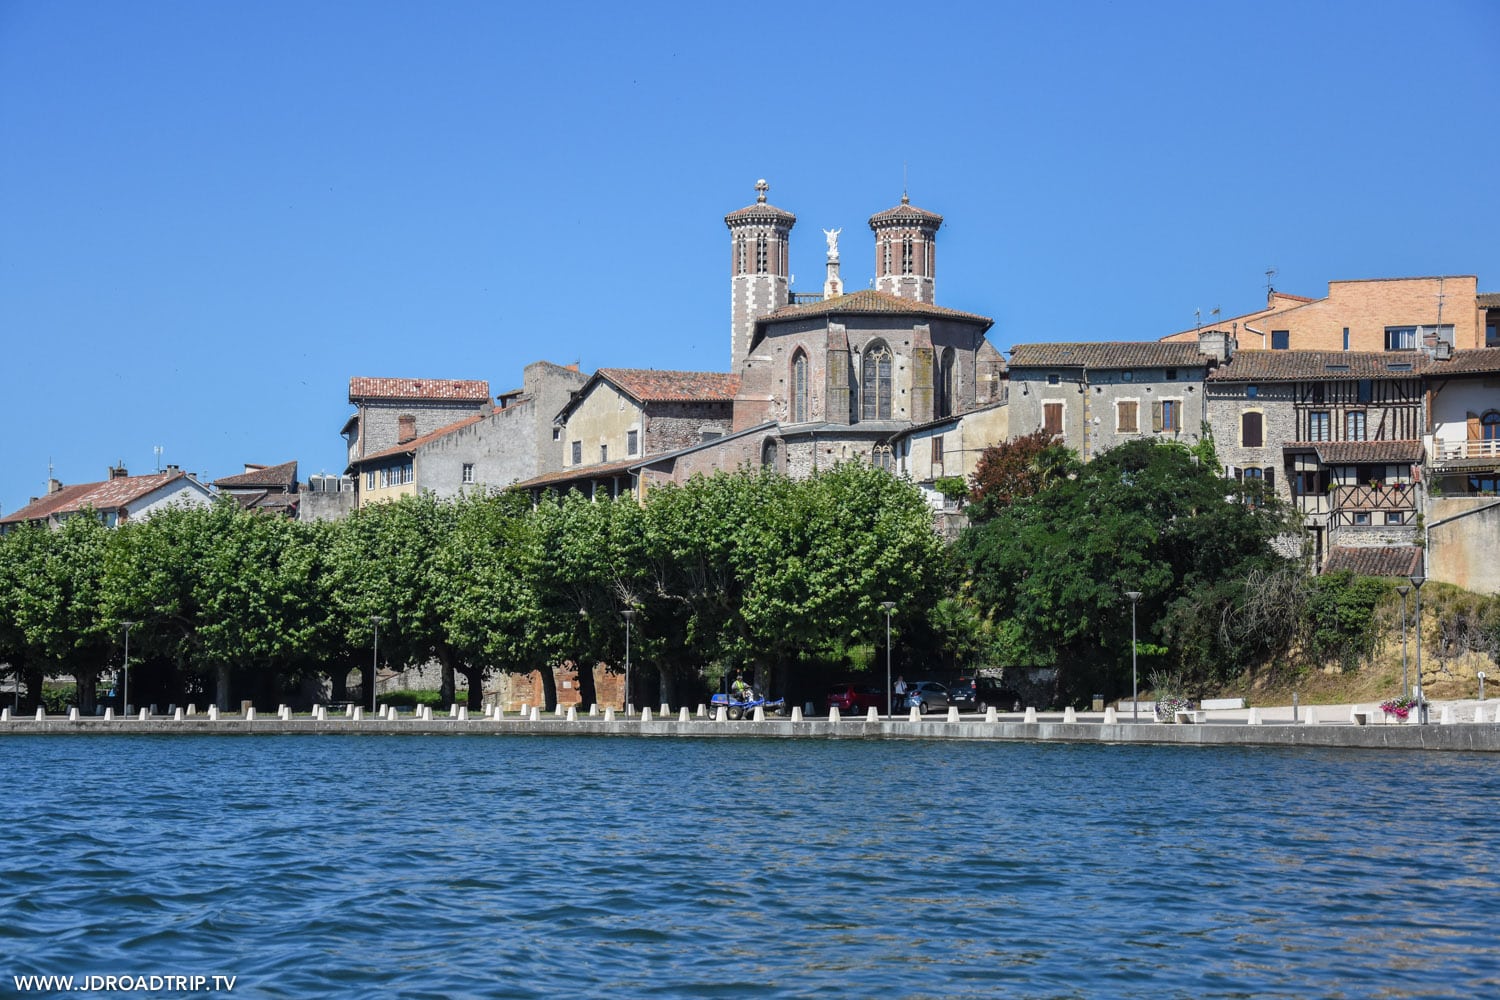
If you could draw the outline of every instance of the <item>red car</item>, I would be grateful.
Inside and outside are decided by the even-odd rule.
[[[887,711],[885,694],[878,686],[849,682],[831,686],[828,690],[826,698],[826,708],[838,708],[841,714],[865,714],[872,706],[882,713]]]

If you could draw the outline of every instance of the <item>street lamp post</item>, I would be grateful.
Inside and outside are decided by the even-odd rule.
[[[632,623],[636,613],[633,609],[627,609],[623,613],[627,628],[625,651],[625,667],[624,690],[622,699],[623,709],[628,718],[630,711],[630,655]]]
[[[122,620],[120,624],[124,630],[123,684],[122,715],[128,713],[129,709],[128,687],[129,669],[129,645],[130,629],[139,623],[131,620]]]
[[[887,674],[887,720],[893,720],[894,702],[894,696],[891,673],[891,665],[892,659],[890,634],[891,630],[891,616],[896,603],[892,601],[883,601],[880,606],[884,609],[886,617]]]
[[[1425,575],[1418,573],[1410,577],[1411,584],[1416,593],[1415,599],[1416,661],[1416,694],[1418,705],[1419,721],[1423,724],[1428,723],[1428,714],[1423,691],[1422,678],[1421,606],[1420,591],[1426,580]]]
[[[1133,716],[1133,722],[1138,722],[1138,678],[1137,655],[1136,611],[1142,592],[1130,591],[1125,594],[1132,602],[1132,678],[1133,698],[1132,702]]]
[[[371,708],[372,713],[376,711],[376,679],[378,668],[378,647],[379,625],[386,621],[382,616],[372,615],[368,619],[373,627],[372,666],[370,674]]]
[[[1402,686],[1401,691],[1403,698],[1409,694],[1407,659],[1407,597],[1411,590],[1410,586],[1399,586],[1395,589],[1401,595],[1403,604],[1402,609],[1402,636],[1403,640],[1402,673]]]

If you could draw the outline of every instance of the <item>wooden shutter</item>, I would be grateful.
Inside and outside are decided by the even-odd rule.
[[[1163,430],[1163,409],[1161,400],[1154,400],[1152,403],[1152,431],[1158,433]]]
[[[1242,413],[1242,446],[1248,448],[1258,448],[1263,446],[1263,431],[1262,414],[1256,411]]]
[[[1273,493],[1275,488],[1275,471],[1274,467],[1266,467],[1264,470],[1264,478],[1266,489],[1268,493]]]
[[[1481,440],[1483,435],[1482,428],[1481,419],[1478,414],[1470,412],[1467,415],[1467,439],[1471,441]]]

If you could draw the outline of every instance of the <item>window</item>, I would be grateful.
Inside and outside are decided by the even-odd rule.
[[[1047,433],[1053,435],[1061,435],[1063,431],[1063,402],[1048,402],[1043,404],[1043,430]]]
[[[1328,411],[1313,411],[1308,414],[1308,440],[1314,442],[1325,442],[1331,440],[1330,431],[1330,415]]]
[[[573,441],[571,448],[571,460],[573,465],[578,465],[582,464],[582,446],[581,441]]]
[[[1315,404],[1322,404],[1325,400],[1325,385],[1322,383],[1316,383],[1311,386],[1311,401]]]
[[[944,449],[942,436],[934,436],[931,440],[931,461],[934,467],[941,467],[943,461]]]
[[[1058,385],[1060,382],[1060,376],[1054,373],[1047,376],[1047,383],[1050,385]]]
[[[376,488],[377,478],[377,473],[373,470],[366,471],[366,481],[365,486],[366,490],[373,490]]]
[[[892,256],[891,241],[888,239],[882,243],[882,274],[889,275],[892,273]]]
[[[1249,411],[1242,414],[1241,425],[1241,446],[1247,448],[1262,448],[1264,443],[1263,426],[1263,414],[1258,411]]]
[[[1175,368],[1169,368],[1165,370],[1165,378],[1169,381],[1174,381],[1178,379],[1178,370]]]
[[[913,273],[913,264],[914,260],[912,239],[908,236],[903,238],[902,255],[902,275],[909,275]]]
[[[1138,412],[1139,405],[1137,400],[1117,401],[1117,433],[1138,433],[1139,429]]]
[[[1153,403],[1153,432],[1163,432],[1176,433],[1181,431],[1181,400],[1160,400]]]
[[[1254,399],[1258,398],[1258,386],[1252,385],[1248,385],[1246,388],[1246,398],[1250,399]]]
[[[1400,512],[1390,511],[1385,514],[1385,523],[1388,525],[1399,525],[1404,523],[1404,514]]]
[[[1285,330],[1273,330],[1271,333],[1271,348],[1274,350],[1289,350],[1289,331]]]
[[[1483,415],[1480,422],[1481,440],[1490,441],[1500,440],[1500,411],[1490,410]]]
[[[639,431],[630,429],[627,433],[627,456],[633,456],[639,453]]]
[[[1385,332],[1385,350],[1389,351],[1402,350],[1415,350],[1417,346],[1416,333],[1416,327],[1386,327]]]
[[[1367,404],[1371,402],[1373,397],[1373,384],[1371,379],[1362,379],[1358,381],[1357,396],[1358,402],[1362,404]]]
[[[1372,524],[1370,512],[1355,512],[1353,516],[1353,524],[1361,526],[1367,526]]]
[[[1122,382],[1133,382],[1133,372],[1127,370],[1122,373],[1121,378]]]
[[[1500,329],[1492,323],[1486,325],[1485,336],[1485,347],[1495,347],[1500,346]]]
[[[1345,439],[1351,441],[1362,441],[1366,439],[1366,414],[1362,411],[1350,411],[1346,415]]]
[[[600,463],[604,463],[608,461],[608,444],[600,444],[600,455],[599,459]]]
[[[938,356],[935,373],[934,398],[934,419],[949,416],[953,413],[953,401],[955,393],[955,381],[956,351],[951,347],[943,349]]]
[[[863,359],[861,388],[864,420],[892,419],[892,381],[893,360],[889,348],[882,344],[876,344],[867,349]]]
[[[764,274],[768,272],[768,249],[766,237],[762,234],[757,236],[756,245],[756,273],[760,274]]]
[[[1342,349],[1347,352],[1350,348],[1350,333],[1349,328],[1345,327],[1342,330]]]
[[[874,447],[872,454],[872,466],[891,472],[895,471],[895,463],[893,449],[887,445]]]
[[[745,238],[743,234],[738,234],[735,240],[735,273],[740,274],[746,273],[747,259]]]
[[[792,365],[792,383],[791,420],[795,423],[806,422],[808,418],[808,358],[800,349],[794,357]]]
[[[561,427],[554,427],[552,431],[552,439],[555,441],[559,441],[561,438]]]
[[[462,466],[462,484],[471,485],[475,483],[474,466],[472,463],[464,463]]]

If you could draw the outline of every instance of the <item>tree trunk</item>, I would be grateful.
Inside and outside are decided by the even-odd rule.
[[[89,671],[75,672],[76,690],[75,699],[81,715],[92,715],[97,707],[97,671]]]
[[[345,666],[343,667],[336,667],[329,672],[330,692],[330,702],[348,702],[348,679],[352,668]]]
[[[595,680],[593,663],[584,658],[575,663],[577,678],[577,684],[580,697],[581,711],[586,712],[589,708],[597,703],[597,688]]]
[[[44,672],[39,668],[28,667],[23,669],[22,673],[25,680],[28,701],[22,705],[33,714],[38,706],[42,705],[43,699]]]
[[[537,669],[541,678],[543,690],[543,709],[547,711],[554,711],[557,705],[557,687],[555,674],[551,664],[544,664]]]
[[[467,692],[466,703],[468,708],[474,710],[483,708],[483,678],[484,672],[482,668],[464,665],[460,665],[454,668],[465,677],[467,684]]]
[[[660,704],[672,705],[677,702],[677,678],[674,670],[664,666],[659,671],[659,688]]]
[[[227,664],[220,664],[216,670],[215,703],[221,712],[228,711],[230,707],[232,672],[231,667]]]
[[[438,658],[441,665],[440,702],[444,705],[452,705],[456,700],[456,685],[454,668],[446,654],[440,652]]]

